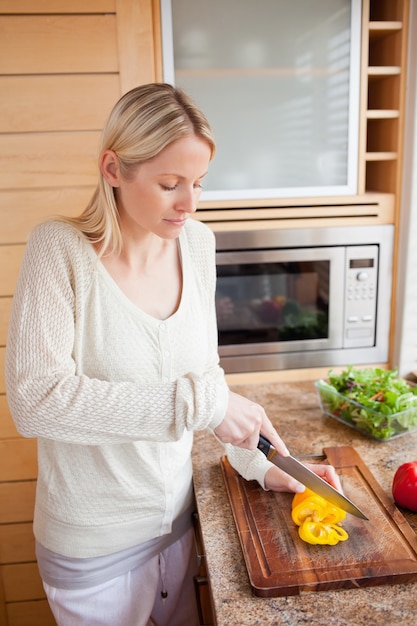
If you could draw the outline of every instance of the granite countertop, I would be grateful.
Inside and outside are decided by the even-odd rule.
[[[223,448],[209,432],[198,432],[195,436],[193,457],[195,490],[217,626],[298,626],[304,624],[311,626],[358,626],[376,623],[380,626],[409,626],[417,621],[417,583],[386,585],[348,590],[304,592],[297,596],[262,598],[253,595],[250,584],[220,466]],[[293,455],[314,453],[320,456],[324,447],[339,446],[353,446],[385,492],[391,497],[391,482],[396,469],[402,462],[417,460],[417,432],[385,443],[375,442],[321,413],[313,381],[297,383],[273,383],[231,386],[232,390],[262,404]],[[417,514],[406,514],[409,522],[417,532]]]

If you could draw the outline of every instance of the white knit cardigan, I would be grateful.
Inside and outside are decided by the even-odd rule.
[[[6,350],[6,381],[8,402],[17,427],[23,436],[38,438],[38,477],[34,529],[37,540],[48,549],[70,557],[91,557],[115,552],[170,532],[172,521],[189,506],[192,495],[191,449],[194,430],[214,429],[224,417],[229,392],[218,358],[215,307],[215,254],[214,235],[206,226],[190,219],[179,238],[183,275],[183,291],[179,309],[163,322],[143,312],[126,297],[99,260],[91,244],[69,225],[53,221],[37,226],[27,245],[14,298]],[[245,478],[258,480],[262,486],[269,464],[261,453],[238,449],[228,445],[227,450],[231,462]]]

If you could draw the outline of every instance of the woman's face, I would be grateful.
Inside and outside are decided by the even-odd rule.
[[[166,239],[178,237],[180,231],[191,214],[195,212],[202,189],[202,181],[207,171],[212,149],[204,140],[194,135],[190,135],[173,142],[154,158],[138,166],[126,180],[121,176],[116,155],[111,150],[103,155],[102,172],[115,189],[116,202],[119,212],[122,231],[140,235],[152,233]],[[111,182],[106,173],[113,177]]]

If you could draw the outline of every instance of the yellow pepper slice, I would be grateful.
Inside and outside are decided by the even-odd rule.
[[[319,522],[315,522],[306,520],[299,528],[299,535],[301,539],[310,544],[335,545],[340,541],[348,540],[348,534],[342,527],[335,525],[330,525]]]
[[[299,535],[302,540],[310,544],[335,545],[340,541],[348,540],[348,534],[339,524],[346,516],[346,512],[334,505],[333,505],[317,494],[307,488],[304,492],[295,494],[292,504],[292,518],[294,522],[299,528]]]

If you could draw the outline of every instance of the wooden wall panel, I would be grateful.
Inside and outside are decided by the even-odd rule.
[[[4,346],[6,343],[7,331],[11,305],[12,301],[12,297],[0,297],[0,346]]]
[[[4,591],[1,579],[0,580],[0,624],[3,626],[10,626],[10,623],[8,619],[4,595]]]
[[[0,624],[7,626],[54,626],[55,622],[46,601],[35,560],[33,537],[31,530],[37,475],[36,439],[21,438],[13,424],[5,394],[4,364],[7,329],[13,295],[26,241],[36,224],[57,214],[75,215],[82,211],[93,193],[97,178],[97,154],[101,130],[112,106],[124,91],[157,78],[155,40],[158,27],[153,21],[158,18],[158,0],[0,0],[0,209],[0,370]]]
[[[42,586],[42,582],[38,572],[37,565],[34,561],[33,563],[25,563],[0,566],[0,573],[4,582],[4,592],[6,603],[15,601],[32,600],[45,597],[44,591]]]
[[[21,188],[37,188],[70,186],[95,185],[97,178],[97,156],[100,132],[85,132],[72,133],[53,133],[5,134],[2,139],[2,148],[0,154],[0,189]]]
[[[21,601],[17,602],[8,603],[7,608],[7,612],[8,626],[57,626],[46,599],[45,600],[41,600],[25,602]]]
[[[152,0],[139,2],[135,0],[116,0],[120,70],[121,91],[124,93],[140,84],[152,82],[157,74],[156,61],[157,55],[155,41],[155,30],[153,26],[153,13],[155,9]],[[130,34],[126,38],[126,33]]]
[[[115,0],[0,0],[0,14],[34,14],[53,13],[57,14],[74,13],[110,13],[115,11]]]
[[[117,26],[115,15],[25,15],[19,16],[11,15],[9,16],[0,16],[0,74],[8,75],[15,74],[41,74],[118,72]]]
[[[5,271],[0,271],[0,296],[11,296],[13,295],[25,247],[24,245],[5,245],[0,247],[0,268],[4,268]]]
[[[0,230],[0,244],[25,243],[36,224],[55,215],[77,215],[84,209],[93,194],[94,186],[84,187],[62,187],[50,189],[21,189],[0,191],[0,222],[2,226]]]
[[[0,396],[0,439],[7,439],[14,438],[19,436],[11,416],[7,400],[6,395],[2,394]]]
[[[0,395],[5,393],[5,381],[4,377],[5,369],[5,347],[1,346],[0,347]],[[1,473],[0,476],[1,478]]]
[[[28,522],[32,522],[35,498],[36,484],[36,480],[32,480],[9,482],[0,482],[0,524],[4,524]]]
[[[35,546],[35,541],[31,522],[17,524],[0,524],[0,563],[5,564],[36,561]]]
[[[37,440],[33,438],[27,438],[20,437],[12,439],[0,439],[0,475],[4,481],[19,481],[35,479],[37,476]]]
[[[120,94],[119,74],[94,74],[92,75],[62,75],[4,76],[0,77],[0,132],[11,133],[57,131],[101,130],[110,111]]]

